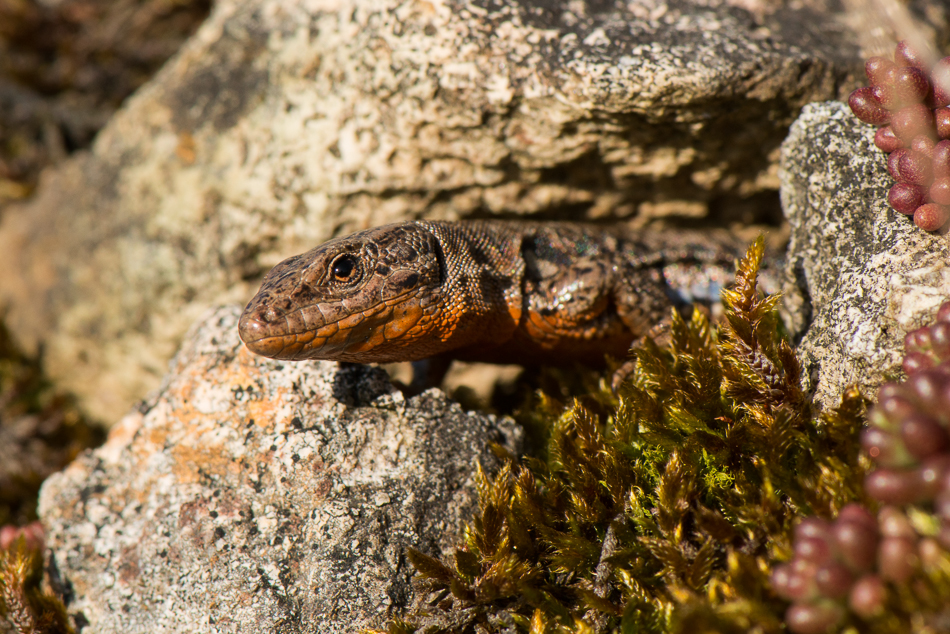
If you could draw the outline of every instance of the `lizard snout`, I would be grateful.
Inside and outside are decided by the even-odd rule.
[[[328,338],[339,332],[340,328],[334,323],[326,325],[321,311],[287,310],[288,306],[276,307],[267,302],[267,293],[261,293],[253,299],[246,308],[238,323],[239,334],[248,349],[253,353],[273,359],[296,360],[319,358],[327,358],[325,354],[331,354],[336,347],[328,345]]]
[[[240,318],[238,326],[240,337],[250,351],[263,356],[273,358],[279,355],[284,346],[281,341],[282,337],[276,337],[272,335],[273,328],[270,324],[246,310]]]
[[[261,356],[278,359],[296,359],[306,342],[313,339],[313,334],[305,332],[303,336],[294,332],[287,318],[287,314],[270,306],[265,302],[259,302],[257,296],[247,307],[239,320],[238,327],[240,337],[250,351]]]

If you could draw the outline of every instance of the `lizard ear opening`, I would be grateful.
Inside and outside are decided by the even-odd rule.
[[[438,266],[438,281],[439,285],[445,284],[447,273],[446,260],[440,239],[429,231],[430,238],[429,241]]]
[[[556,274],[557,268],[554,270],[542,270],[543,263],[538,253],[539,249],[543,248],[540,237],[533,232],[529,232],[521,239],[520,254],[525,266],[525,279],[535,281],[541,280],[547,275]]]

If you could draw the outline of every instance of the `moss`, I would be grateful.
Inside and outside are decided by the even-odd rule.
[[[8,547],[0,550],[0,631],[13,631],[22,634],[71,634],[74,630],[70,627],[64,606],[57,597],[40,589],[40,582],[42,575],[42,546],[30,543],[25,537],[21,537]]]
[[[734,288],[723,293],[725,315],[721,325],[714,326],[697,310],[688,321],[673,314],[666,342],[646,341],[636,352],[638,363],[618,400],[604,386],[564,408],[542,394],[526,416],[530,425],[544,430],[548,441],[539,456],[510,461],[494,478],[478,474],[479,508],[452,560],[444,562],[415,550],[408,553],[426,598],[406,620],[389,623],[388,633],[509,632],[553,633],[652,632],[779,632],[786,603],[772,593],[768,579],[773,562],[791,556],[791,526],[800,515],[833,516],[847,501],[860,500],[865,461],[859,458],[858,434],[865,416],[867,402],[855,391],[847,392],[838,410],[814,417],[801,387],[799,362],[780,331],[776,296],[761,297],[755,281],[764,249],[760,238],[739,265]]]

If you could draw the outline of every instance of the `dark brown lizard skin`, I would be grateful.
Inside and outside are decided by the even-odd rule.
[[[625,358],[631,344],[668,316],[672,307],[683,304],[674,281],[694,278],[682,275],[683,267],[715,265],[728,272],[739,252],[739,243],[723,232],[638,233],[581,224],[490,221],[451,222],[411,221],[371,229],[330,241],[306,253],[282,261],[265,278],[259,292],[246,307],[239,324],[241,338],[252,352],[277,359],[322,359],[361,363],[411,361],[440,355],[462,360],[501,363],[565,365],[575,363],[603,365],[605,354]]]

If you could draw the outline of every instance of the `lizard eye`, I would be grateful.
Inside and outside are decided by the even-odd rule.
[[[360,275],[360,267],[358,259],[354,256],[350,254],[342,254],[335,259],[331,264],[329,268],[331,278],[333,281],[346,283],[356,281]]]

